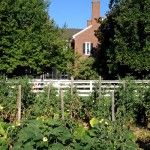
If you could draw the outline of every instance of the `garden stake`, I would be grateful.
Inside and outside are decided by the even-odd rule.
[[[115,104],[114,99],[114,91],[112,91],[112,121],[115,121],[115,105],[114,102]]]
[[[71,77],[71,100],[72,102],[73,91],[74,79],[72,75]],[[72,104],[71,106],[71,112],[70,110],[71,113],[70,114],[72,119],[73,114],[72,113]]]
[[[125,83],[125,80],[123,80],[123,87],[124,91],[126,87]]]
[[[61,110],[62,116],[62,120],[64,120],[64,100],[63,91],[61,89]]]
[[[71,97],[73,94],[73,84],[74,80],[72,76],[71,77]]]
[[[51,85],[51,81],[48,85],[48,100],[50,97]]]
[[[99,104],[98,108],[100,106],[100,102],[102,94],[101,93],[101,75],[99,78],[99,103],[98,106]]]
[[[18,107],[18,116],[17,121],[20,122],[21,118],[21,85],[19,85],[18,88],[18,101],[17,99]]]
[[[99,100],[101,97],[101,86],[102,82],[101,84],[102,80],[100,75],[99,80]]]

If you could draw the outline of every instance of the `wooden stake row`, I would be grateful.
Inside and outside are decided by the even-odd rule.
[[[21,85],[19,85],[18,88],[18,95],[17,99],[18,109],[18,116],[17,121],[20,122],[21,118]],[[115,121],[115,104],[114,95],[114,91],[112,91],[111,102],[112,100],[112,121]],[[61,108],[62,118],[64,121],[64,95],[62,90],[60,91],[61,103]],[[102,80],[100,76],[99,81],[99,101],[102,95],[101,94],[101,80]],[[52,83],[49,83],[48,88],[48,99],[50,98],[51,84]],[[71,95],[73,95],[73,77],[71,77]]]

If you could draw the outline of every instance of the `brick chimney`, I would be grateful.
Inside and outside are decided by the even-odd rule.
[[[95,18],[99,18],[100,16],[100,0],[92,0],[92,24],[93,26],[96,22]]]
[[[92,25],[92,21],[91,20],[87,20],[87,27],[91,25]]]

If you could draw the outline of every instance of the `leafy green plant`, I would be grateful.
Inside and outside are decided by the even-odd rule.
[[[18,85],[21,85],[21,99],[22,115],[28,114],[27,111],[28,113],[31,107],[32,109],[32,107],[35,102],[35,95],[31,90],[31,86],[33,86],[29,83],[29,79],[25,77],[23,78],[14,79],[10,79],[7,81],[6,82],[5,77],[1,77],[0,82],[0,103],[1,107],[0,111],[1,117],[7,121],[8,122],[12,122],[16,120],[17,112],[17,107],[18,89]]]
[[[7,137],[8,127],[7,123],[6,123],[1,120],[0,121],[0,149],[7,149],[8,147],[8,138]]]
[[[121,149],[131,149],[136,150],[138,147],[135,142],[136,142],[136,138],[131,130],[128,129],[127,126],[121,124],[117,122],[111,122],[108,120],[103,119],[99,120],[98,120],[95,118],[93,118],[90,122],[90,123],[92,127],[88,132],[95,140],[95,145],[94,143],[93,148],[95,148],[99,147],[99,149],[106,149],[110,150],[110,149],[114,150]]]
[[[7,81],[6,82],[5,76],[1,76],[0,79],[0,103],[1,107],[0,112],[1,118],[2,118],[9,122],[10,121],[14,120],[16,118],[17,102],[17,97],[16,84],[15,86],[13,80]]]
[[[50,94],[48,98],[48,88],[45,88],[44,91],[45,92],[39,93],[38,92],[35,98],[35,101],[34,106],[33,104],[31,108],[30,106],[30,114],[29,112],[28,117],[30,117],[30,115],[35,116],[41,116],[43,115],[51,118],[56,114],[60,114],[60,110],[61,102],[59,96],[57,96],[57,91],[53,88],[51,86]]]
[[[3,119],[0,123],[0,148],[6,150],[11,148],[15,150],[20,149],[62,149],[75,150],[106,149],[111,150],[126,149],[137,149],[137,145],[135,143],[136,139],[128,125],[133,125],[132,122],[137,123],[138,118],[135,117],[141,112],[141,121],[143,121],[143,115],[148,119],[149,113],[149,98],[150,94],[149,89],[149,84],[146,85],[142,84],[136,84],[130,80],[126,80],[126,84],[115,90],[116,122],[111,122],[111,101],[110,97],[99,96],[99,90],[95,85],[95,91],[88,97],[83,98],[79,97],[75,87],[73,90],[73,94],[71,96],[71,90],[67,89],[64,93],[64,107],[65,119],[61,121],[61,99],[55,88],[45,88],[44,92],[36,94],[31,92],[31,84],[28,85],[28,78],[24,79],[22,78],[17,80],[7,81],[4,78],[0,80],[2,86],[0,90],[1,97],[0,110],[0,114]],[[16,118],[17,106],[16,107],[17,91],[18,85],[22,85],[22,118],[21,122],[15,122],[17,118],[6,120],[5,114],[9,114],[12,118],[10,111],[15,107],[14,113]],[[12,97],[7,96],[11,93]],[[8,102],[4,101],[8,99]]]
[[[125,87],[124,86],[120,86],[120,88],[118,88],[115,95],[116,107],[116,118],[121,121],[125,121],[128,122],[129,125],[137,123],[142,123],[142,122],[147,124],[149,115],[149,105],[150,107],[149,98],[149,94],[150,96],[149,90],[149,86],[144,84],[138,84],[138,85],[135,83],[130,79],[129,78],[126,82]]]
[[[60,120],[45,118],[41,118],[43,119],[31,120],[26,122],[24,128],[20,130],[17,136],[18,137],[17,141],[12,145],[14,145],[12,149],[16,150],[23,149],[62,149],[69,146],[69,145],[72,141],[72,136],[70,132]]]

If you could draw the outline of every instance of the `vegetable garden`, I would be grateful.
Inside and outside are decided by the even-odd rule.
[[[95,84],[95,91],[88,97],[79,97],[75,88],[72,93],[70,88],[64,93],[60,92],[60,96],[56,96],[58,92],[53,88],[49,91],[46,87],[42,93],[33,93],[31,90],[32,86],[27,78],[20,78],[16,80],[12,80],[6,81],[4,77],[1,77],[0,82],[0,150],[18,150],[22,149],[27,150],[79,150],[127,150],[148,149],[150,145],[149,123],[150,121],[150,93],[149,84],[136,84],[129,79],[127,79],[125,89],[123,86],[116,89],[114,94],[115,100],[115,120],[113,120],[111,106],[112,108],[112,103],[110,97],[99,96],[99,88]],[[17,102],[19,94],[18,89],[19,85],[21,85],[21,120],[18,120],[18,107]],[[135,127],[139,127],[147,133],[144,138],[141,139],[137,137],[134,131]],[[46,94],[49,93],[49,96]]]

